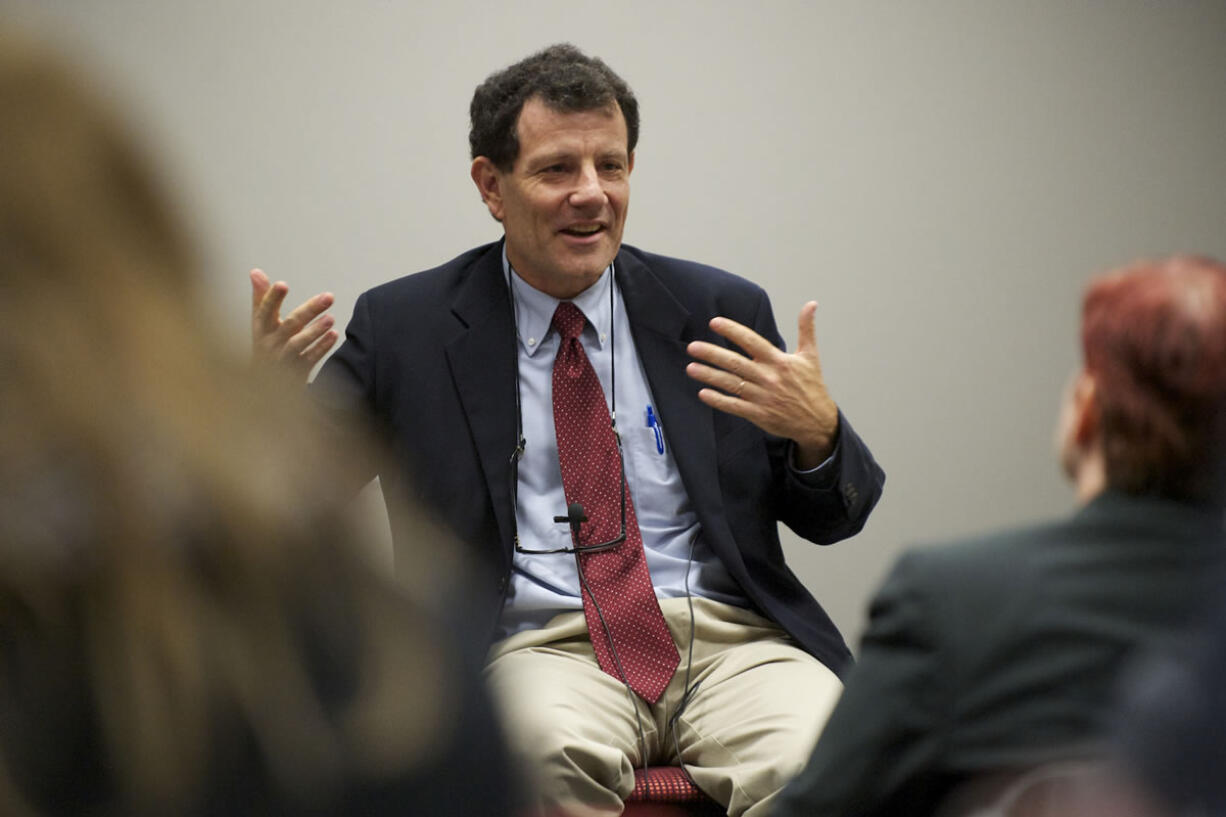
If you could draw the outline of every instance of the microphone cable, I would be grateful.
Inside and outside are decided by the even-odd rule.
[[[637,695],[629,684],[609,628],[597,601],[587,582],[578,552],[576,551],[576,566],[582,589],[589,597],[596,612],[610,649],[619,678],[625,687],[629,699],[635,714],[640,751],[641,767],[645,772],[648,765],[648,756],[641,714],[637,702]]]
[[[697,681],[691,688],[690,681],[696,627],[692,593],[689,584],[690,572],[693,562],[693,557],[698,537],[698,531],[694,531],[691,540],[684,583],[689,614],[690,627],[686,668],[683,683],[683,693],[677,708],[669,717],[667,722],[678,764],[688,780],[698,788],[682,757],[678,734],[678,724],[692,697],[701,686],[701,681]]]
[[[678,723],[693,696],[701,686],[701,680],[690,685],[696,626],[692,592],[688,586],[698,534],[696,530],[691,538],[684,583],[689,616],[689,631],[686,666],[683,683],[683,694],[676,710],[667,718],[667,729],[671,736],[678,764],[689,781],[698,788],[682,757],[678,734]],[[628,697],[635,713],[640,747],[641,767],[645,772],[649,765],[645,737],[640,710],[637,704],[638,697],[629,684],[609,628],[597,601],[588,584],[576,551],[576,566],[582,588],[591,600],[610,648],[619,677],[626,689]]]

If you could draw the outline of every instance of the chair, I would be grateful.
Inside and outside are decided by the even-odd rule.
[[[623,817],[715,817],[726,814],[724,809],[695,786],[680,767],[659,766],[635,770],[635,791],[626,799]]]

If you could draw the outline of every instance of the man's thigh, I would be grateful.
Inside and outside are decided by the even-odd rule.
[[[487,682],[501,710],[513,753],[524,761],[523,773],[529,776],[538,812],[546,814],[603,815],[620,814],[622,800],[634,787],[634,766],[641,764],[640,729],[634,706],[640,707],[642,735],[649,748],[657,743],[656,729],[644,703],[632,703],[625,686],[600,669],[593,654],[582,612],[561,616],[544,629],[496,644],[486,668]]]
[[[779,627],[753,613],[696,598],[694,665],[691,676],[699,685],[678,723],[677,736],[682,758],[697,784],[720,802],[728,805],[729,815],[765,815],[775,794],[803,767],[843,688],[835,673],[800,648]]]

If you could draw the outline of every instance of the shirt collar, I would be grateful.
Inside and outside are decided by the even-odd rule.
[[[529,357],[534,356],[551,328],[553,314],[561,301],[533,287],[525,281],[510,266],[504,242],[502,256],[504,274],[512,289],[519,343]],[[569,300],[582,311],[590,325],[583,330],[590,334],[594,328],[597,347],[603,349],[609,339],[612,316],[609,307],[609,288],[612,284],[613,267],[611,263],[594,284],[573,298]]]

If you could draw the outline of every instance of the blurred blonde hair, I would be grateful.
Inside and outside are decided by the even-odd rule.
[[[193,307],[196,259],[131,138],[78,77],[14,31],[0,30],[0,657],[13,671],[0,676],[0,705],[21,706],[25,694],[40,694],[45,654],[78,662],[118,800],[136,812],[174,813],[202,791],[221,723],[236,719],[249,729],[275,791],[306,800],[355,769],[365,776],[391,773],[416,761],[455,707],[426,614],[427,602],[388,582],[332,486],[345,480],[349,461],[324,445],[305,406],[287,405],[285,385],[267,371],[259,379],[220,349]],[[34,798],[22,796],[22,746],[0,729],[0,813],[34,814]],[[322,699],[310,666],[313,652],[343,656],[355,690],[339,708]]]

